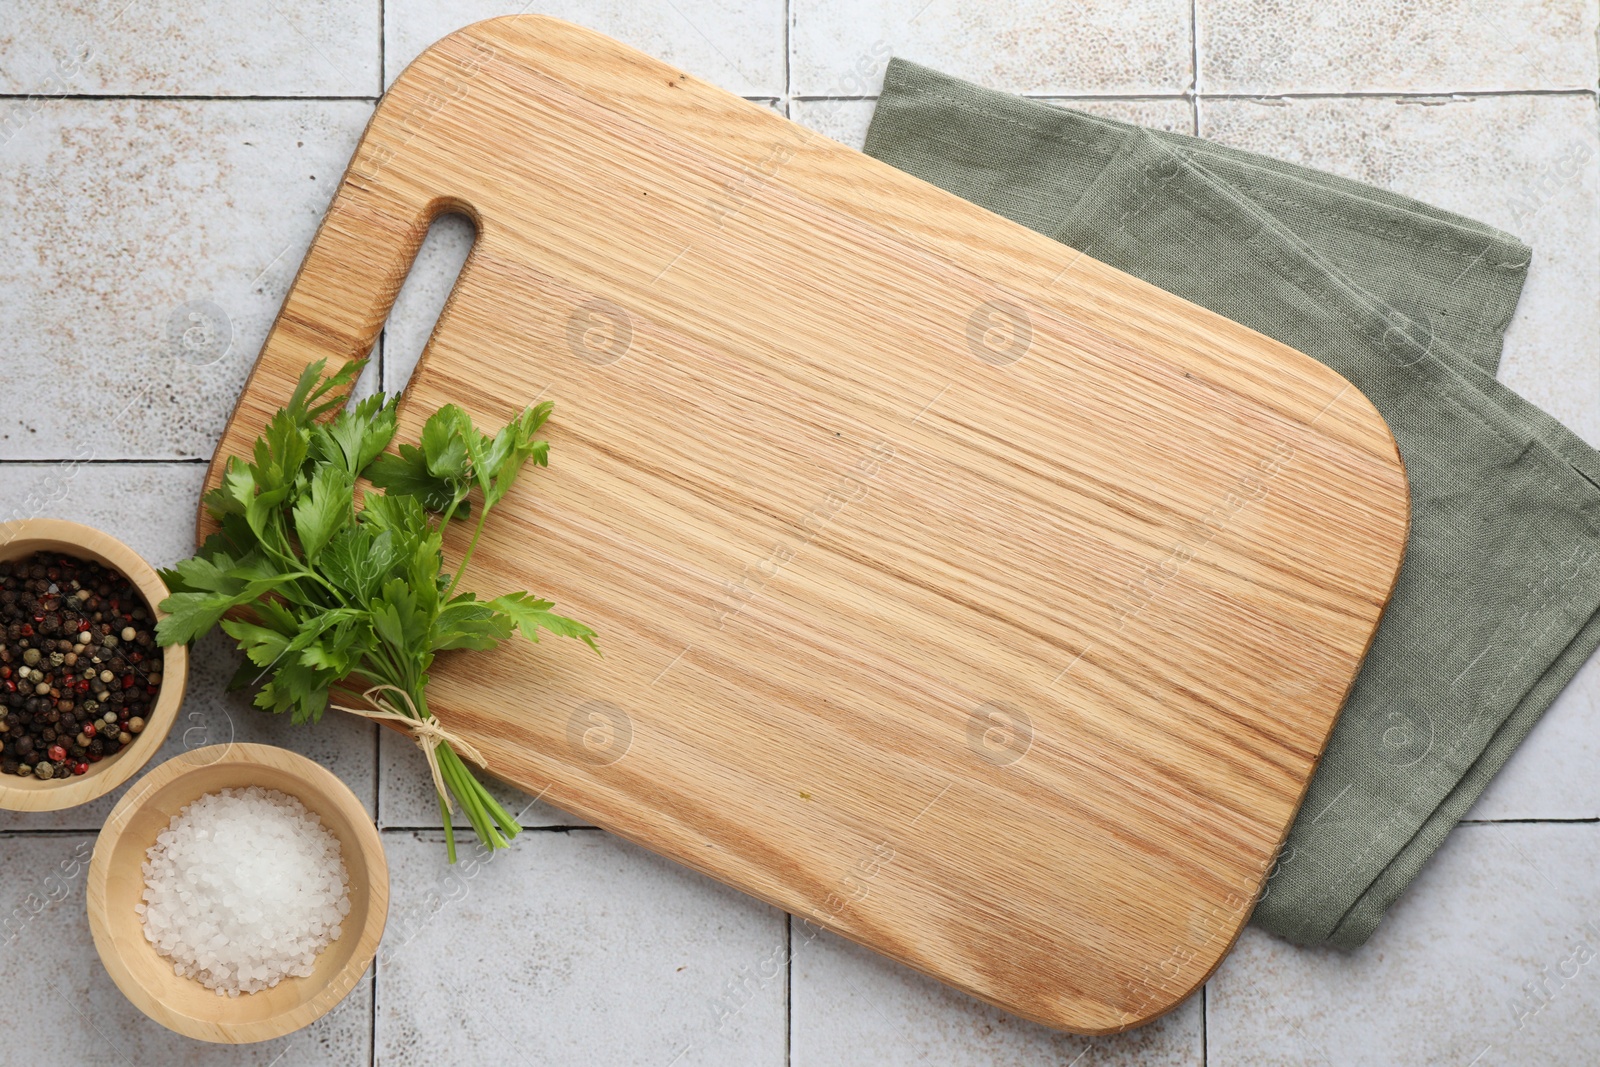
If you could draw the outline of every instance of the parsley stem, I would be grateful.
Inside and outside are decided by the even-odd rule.
[[[437,796],[446,840],[448,862],[453,865],[457,861],[455,841],[452,822],[448,805],[445,797],[442,793]]]
[[[480,509],[479,518],[468,546],[464,554],[459,567],[445,593],[446,600],[453,595],[457,585],[461,580],[475,549],[483,529],[485,520],[490,509],[487,504]]]
[[[162,646],[191,642],[221,624],[255,665],[265,665],[253,683],[272,675],[254,701],[265,710],[292,713],[296,723],[320,719],[332,693],[392,686],[407,718],[432,722],[426,698],[430,670],[439,649],[491,649],[515,632],[534,642],[539,628],[595,646],[592,629],[547,611],[555,605],[522,591],[478,603],[473,593],[456,594],[483,534],[488,514],[526,463],[547,465],[548,443],[533,438],[550,413],[550,402],[529,407],[493,436],[480,432],[458,405],[444,405],[426,423],[418,443],[389,451],[397,429],[397,400],[381,394],[351,403],[348,394],[364,361],[351,361],[330,375],[320,359],[305,368],[289,401],[268,423],[249,452],[226,463],[222,483],[202,499],[219,528],[197,557],[163,573],[173,594],[162,602],[157,637]],[[486,849],[503,849],[522,829],[449,742],[433,744],[440,810],[450,862],[457,861],[452,804],[457,801]],[[453,573],[446,565],[442,536],[455,518],[468,519],[474,488],[484,499],[465,551]]]

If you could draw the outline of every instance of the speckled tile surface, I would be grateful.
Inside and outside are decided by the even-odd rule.
[[[0,411],[0,459],[207,459],[372,108],[361,101],[65,100],[44,101],[32,119],[0,150],[0,229],[7,237],[0,265],[0,379],[19,400]]]
[[[1039,95],[1180,92],[1192,83],[1191,10],[1188,0],[1125,0],[1064,6],[1035,1],[1010,4],[961,3],[955,0],[791,0],[792,92],[809,96],[860,96],[877,94],[888,56],[898,55],[992,87]]]
[[[416,55],[442,36],[480,19],[526,13],[557,17],[598,30],[744,97],[777,97],[785,91],[785,6],[782,0],[702,0],[693,4],[666,0],[555,0],[531,5],[518,0],[468,0],[458,3],[441,3],[436,0],[387,0],[385,10],[386,82],[391,82]]]
[[[1490,4],[1471,0],[1417,0],[1405,4],[1375,0],[1333,0],[1308,5],[1285,0],[1197,0],[1201,91],[1261,94],[1353,92],[1359,91],[1443,93],[1476,90],[1593,89],[1596,79],[1596,5],[1593,0],[1506,0]]]
[[[1502,379],[1600,445],[1600,142],[1595,0],[1294,4],[1273,0],[1095,0],[1074,4],[963,4],[948,0],[567,0],[533,9],[516,0],[334,0],[310,5],[68,0],[11,6],[0,29],[0,518],[49,513],[111,530],[158,564],[188,552],[203,467],[379,92],[430,41],[478,18],[536,10],[598,28],[850,145],[861,144],[889,55],[898,54],[1000,89],[1178,132],[1199,133],[1406,192],[1513,231],[1536,250],[1529,282],[1508,340]],[[382,827],[395,902],[377,966],[334,1014],[292,1038],[234,1049],[178,1039],[137,1013],[105,977],[82,919],[84,860],[116,795],[65,813],[0,813],[0,998],[14,1019],[41,1020],[43,1037],[0,1040],[0,1064],[396,1066],[444,1063],[796,1067],[1349,1064],[1588,1064],[1600,1005],[1600,825],[1600,739],[1600,662],[1581,673],[1366,947],[1354,953],[1297,948],[1249,929],[1205,990],[1148,1029],[1092,1042],[1027,1024],[667,862],[507,787],[491,787],[530,829],[509,853],[445,867],[436,804],[418,751],[402,737],[335,713],[310,730],[261,713],[223,687],[238,661],[221,640],[200,645],[181,720],[156,759],[230,738],[279,744],[310,755],[351,785]],[[402,388],[474,236],[468,222],[442,219],[398,298],[364,388]]]
[[[1589,771],[1600,763],[1600,657],[1589,662],[1560,696],[1467,815],[1468,819],[1600,819],[1600,777]]]
[[[377,1061],[393,1067],[427,1067],[446,1062],[558,1064],[659,1064],[779,1067],[785,1062],[784,1010],[788,983],[781,963],[787,937],[784,914],[597,830],[529,832],[512,851],[451,871],[442,865],[443,837],[436,833],[386,835],[395,888],[390,930],[393,950],[379,957]]]
[[[381,0],[322,0],[313,4],[212,1],[202,9],[184,0],[71,0],[61,3],[9,4],[0,31],[0,94],[186,95],[193,96],[375,96],[379,91],[379,43]],[[0,116],[22,101],[0,100]]]
[[[1600,865],[1600,825],[1493,824],[1459,827],[1365,947],[1357,952],[1298,948],[1251,928],[1208,984],[1207,1062],[1222,1067],[1274,1064],[1391,1067],[1396,1064],[1567,1065],[1594,1061],[1595,1019],[1600,1016],[1600,888],[1593,874]]]

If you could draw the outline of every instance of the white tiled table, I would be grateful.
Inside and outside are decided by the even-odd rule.
[[[0,914],[26,919],[0,952],[1,1064],[442,1064],[782,1065],[1017,1064],[1578,1064],[1600,1062],[1600,955],[1600,863],[1600,664],[1583,672],[1369,944],[1357,953],[1297,949],[1251,929],[1203,992],[1149,1029],[1093,1041],[1052,1033],[984,1006],[833,937],[804,938],[783,914],[507,792],[532,828],[509,854],[445,868],[423,767],[413,748],[343,716],[294,730],[221,691],[234,662],[220,641],[201,648],[187,706],[167,749],[237,738],[287,745],[325,762],[372,807],[393,866],[394,911],[376,970],[334,1014],[290,1039],[231,1049],[170,1036],[129,1006],[99,968],[84,924],[81,873],[46,883],[45,873],[84,854],[111,801],[48,816],[0,815]],[[516,11],[516,2],[418,0],[9,2],[0,22],[0,515],[55,514],[110,529],[162,564],[186,553],[204,463],[381,87],[433,39],[473,19]],[[1419,196],[1518,233],[1537,253],[1501,372],[1505,380],[1600,445],[1600,247],[1596,0],[1283,3],[1279,0],[1092,0],[1054,5],[924,0],[557,0],[542,9],[610,33],[848,143],[859,144],[890,52],[991,85],[1303,161]],[[380,347],[384,383],[401,386],[470,234],[446,220],[419,261]],[[212,361],[175,358],[167,331],[199,302],[225,326]],[[1576,178],[1556,165],[1581,158]]]

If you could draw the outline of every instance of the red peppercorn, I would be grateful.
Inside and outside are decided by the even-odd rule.
[[[20,636],[26,637],[30,637],[34,636],[34,632],[33,627],[29,624],[22,624],[20,627]]]
[[[131,689],[135,683],[135,678],[133,674],[129,674],[122,677],[121,686],[124,689]]]
[[[18,690],[15,682],[7,679],[4,683],[5,690],[9,693],[14,693]]]
[[[47,754],[50,760],[54,762],[63,762],[66,758],[66,749],[61,745],[57,744],[49,747]]]
[[[97,735],[98,729],[95,723],[91,722],[84,725],[81,732],[86,736],[92,738]]]
[[[86,619],[79,620],[78,629],[79,632],[84,632],[90,630],[91,623]]]
[[[88,772],[89,766],[87,762],[78,762],[72,766],[72,771],[74,775],[82,775]]]

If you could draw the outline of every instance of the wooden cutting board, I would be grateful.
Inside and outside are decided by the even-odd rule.
[[[1237,937],[1288,828],[1394,583],[1408,526],[1407,486],[1392,437],[1360,392],[1312,360],[598,34],[544,17],[483,21],[443,40],[414,62],[380,103],[255,368],[214,460],[245,451],[306,362],[366,355],[432,218],[454,209],[475,219],[479,237],[406,394],[400,440],[448,401],[495,425],[536,399],[554,399],[550,469],[525,476],[487,529],[466,584],[489,594],[527,587],[599,629],[605,658],[555,640],[440,660],[429,703],[488,756],[493,773],[597,824],[1024,1017],[1091,1035],[1134,1027],[1168,1010],[1202,984]]]

